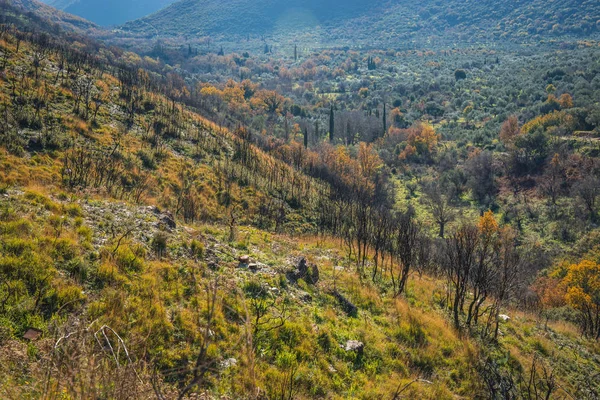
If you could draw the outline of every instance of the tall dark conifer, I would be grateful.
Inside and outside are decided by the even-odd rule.
[[[334,110],[333,105],[331,105],[330,112],[329,131],[329,139],[332,144],[334,140],[334,130],[335,126],[334,119]]]
[[[386,105],[384,102],[383,107],[383,135],[384,137],[387,131],[387,120],[386,109]]]
[[[308,148],[308,128],[305,128],[304,133],[304,147],[307,148]]]

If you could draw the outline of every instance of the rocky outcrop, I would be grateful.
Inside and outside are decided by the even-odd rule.
[[[319,270],[317,266],[313,264],[309,266],[305,258],[302,258],[294,270],[287,273],[287,277],[292,283],[296,283],[298,280],[302,279],[307,283],[313,285],[317,284],[319,280]]]

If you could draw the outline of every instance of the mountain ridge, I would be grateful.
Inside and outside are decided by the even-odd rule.
[[[64,12],[37,0],[2,0],[0,3],[5,16],[12,15],[18,18],[18,13],[17,9],[21,9],[31,13],[44,20],[58,25],[66,30],[80,33],[87,32],[91,30],[100,28],[96,24],[81,17]]]
[[[104,0],[100,2],[93,0],[44,0],[45,3],[62,11],[82,17],[102,26],[109,26],[121,24],[134,19],[140,18],[157,11],[174,2],[176,0],[129,0],[125,1],[113,0]]]
[[[415,4],[405,0],[388,1],[374,6],[358,1],[342,4],[338,1],[332,0],[322,4],[309,0],[297,2],[292,7],[280,0],[264,0],[257,2],[239,0],[222,4],[213,0],[181,0],[160,11],[124,25],[120,29],[134,34],[151,36],[158,32],[163,36],[194,36],[217,35],[236,37],[251,35],[293,35],[299,31],[311,32],[317,27],[324,27],[322,34],[330,38],[349,41],[358,40],[362,44],[381,41],[390,43],[400,40],[411,40],[422,42],[436,38],[445,38],[448,43],[458,40],[472,40],[509,39],[520,42],[543,36],[556,37],[589,35],[599,32],[600,6],[595,2],[587,0],[550,1],[550,3],[539,0],[520,0],[509,4],[495,0],[479,2],[452,1],[444,3],[428,0]],[[297,28],[280,31],[277,22],[295,9],[303,9],[304,24]],[[543,14],[544,21],[539,20]]]

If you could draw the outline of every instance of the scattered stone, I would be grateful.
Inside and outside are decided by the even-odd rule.
[[[245,256],[240,256],[238,259],[239,263],[238,268],[249,268],[250,264],[250,256],[248,255],[243,255]]]
[[[506,322],[510,320],[511,318],[507,315],[503,314],[499,314],[501,315],[498,315],[498,318],[503,321]]]
[[[23,338],[28,340],[32,341],[36,340],[41,337],[42,333],[42,331],[38,329],[34,328],[28,328],[28,329],[23,336]]]
[[[256,263],[250,263],[249,265],[248,263],[248,267],[251,271],[255,272],[259,269],[259,265]]]
[[[238,260],[241,263],[245,264],[249,264],[250,260],[250,256],[248,255],[243,255],[245,256],[240,256]]]
[[[357,315],[358,309],[356,306],[340,293],[336,290],[335,289],[332,293],[334,297],[336,297],[342,308],[347,315],[352,317],[356,317]]]
[[[221,368],[224,369],[225,369],[236,366],[237,364],[237,359],[233,358],[229,358],[225,360],[223,360],[220,364]]]
[[[359,353],[362,353],[364,349],[364,343],[361,342],[356,340],[348,340],[345,345],[346,346],[341,346],[343,347],[345,351],[355,351]]]

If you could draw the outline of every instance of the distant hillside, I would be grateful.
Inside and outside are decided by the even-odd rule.
[[[103,26],[118,25],[135,19],[140,18],[157,11],[167,6],[176,0],[44,0],[45,3],[66,12],[80,16]]]
[[[426,0],[419,2],[404,0],[392,0],[374,3],[357,0],[348,1],[332,0],[321,1],[311,0],[302,0],[291,3],[281,0],[238,0],[223,2],[212,0],[181,0],[159,12],[126,24],[123,29],[130,32],[149,36],[160,35],[181,36],[192,35],[233,35],[242,36],[250,34],[269,35],[291,34],[300,30],[311,32],[316,27],[327,28],[321,30],[321,35],[335,40],[353,42],[358,39],[365,44],[373,44],[381,41],[403,45],[405,40],[421,41],[443,36],[445,42],[508,38],[524,41],[539,36],[589,35],[599,30],[600,4],[592,0],[518,0],[507,2],[498,0],[474,1],[454,0],[446,1]]]
[[[95,24],[80,17],[63,12],[36,0],[0,0],[0,11],[4,19],[10,19],[11,17],[20,18],[18,15],[21,11],[18,9],[23,9],[32,13],[45,21],[53,23],[68,31],[85,32],[98,28]]]
[[[284,21],[293,26],[311,26],[315,24],[337,22],[364,15],[372,6],[367,6],[363,0],[350,0],[342,3],[338,0],[304,0],[293,2],[287,2],[279,0],[259,0],[255,1],[241,0],[235,0],[224,2],[209,0],[182,0],[157,13],[126,25],[126,29],[136,32],[146,32],[154,33],[154,27],[162,34],[174,35],[193,34],[202,35],[211,33],[234,34],[264,34],[273,31],[280,22]]]

